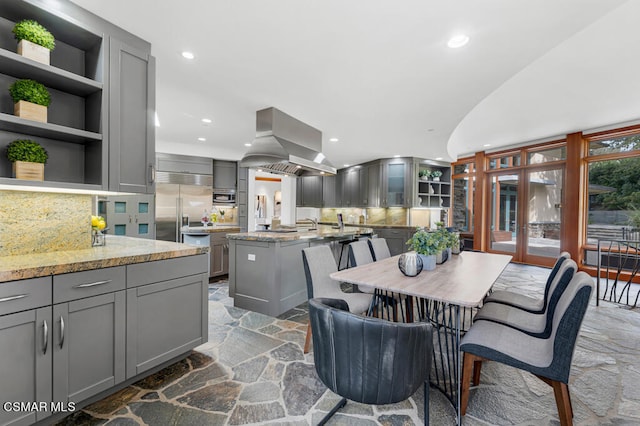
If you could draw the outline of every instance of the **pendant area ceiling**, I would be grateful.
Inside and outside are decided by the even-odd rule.
[[[202,0],[163,2],[148,0],[72,0],[77,4],[150,42],[157,61],[157,112],[160,124],[156,131],[156,151],[240,160],[255,135],[255,111],[273,106],[323,132],[323,153],[337,167],[395,155],[451,160],[470,153],[516,144],[555,137],[570,132],[640,119],[640,79],[638,75],[640,35],[634,17],[640,16],[640,2],[617,0],[460,0],[453,1],[409,0],[400,2],[388,0],[242,0],[236,1]],[[447,48],[447,41],[459,32],[470,36],[469,44],[457,49]],[[183,59],[182,51],[194,52],[194,60]]]

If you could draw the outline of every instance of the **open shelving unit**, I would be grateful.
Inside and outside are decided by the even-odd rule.
[[[424,168],[428,168],[432,170],[439,170],[443,173],[439,180],[435,181],[431,179],[427,180],[417,177],[417,198],[415,202],[416,207],[435,208],[449,208],[451,205],[451,194],[450,169],[446,167],[422,166],[421,164],[420,169]]]
[[[103,95],[107,48],[103,36],[92,32],[72,21],[27,1],[17,0],[3,0],[3,5],[0,9],[0,183],[6,184],[83,189],[103,189],[107,181],[106,158],[109,149],[104,142],[103,124],[107,115],[107,96]],[[45,182],[21,181],[12,178],[12,165],[3,154],[7,145],[15,139],[34,139],[48,151],[49,158],[45,168]],[[48,123],[43,123],[20,118],[13,114],[13,102],[7,89],[17,79],[33,79],[45,85],[51,94],[52,102],[48,109]],[[15,54],[17,43],[11,31],[16,22],[23,19],[34,19],[46,27],[56,37],[56,47],[51,53],[51,66]]]

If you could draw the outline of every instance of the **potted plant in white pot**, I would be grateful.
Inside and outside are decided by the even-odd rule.
[[[433,232],[429,232],[419,227],[412,237],[406,243],[410,249],[416,252],[421,257],[423,265],[423,270],[433,270],[436,266],[436,253],[441,250],[441,246],[442,244],[440,238]]]
[[[440,181],[440,177],[442,176],[442,171],[438,170],[435,170],[431,172],[431,176],[432,180],[437,182]]]
[[[51,33],[44,27],[34,20],[22,20],[15,25],[12,31],[18,43],[17,51],[20,55],[44,64],[50,65],[50,51],[55,48],[55,39]]]
[[[36,81],[27,79],[17,80],[10,86],[9,91],[14,103],[14,114],[18,117],[41,122],[47,122],[47,108],[51,102],[51,97],[45,86]]]
[[[431,171],[427,169],[424,169],[419,171],[419,178],[424,181],[428,181],[430,179],[431,175]]]
[[[16,179],[44,181],[44,165],[48,159],[48,152],[39,144],[32,140],[25,139],[23,140],[15,140],[8,145],[6,153],[9,161],[13,163],[13,174]]]
[[[433,233],[438,241],[439,245],[439,250],[436,254],[436,263],[441,264],[447,261],[449,257],[451,251],[449,233],[445,228],[443,222],[436,222],[437,229]]]

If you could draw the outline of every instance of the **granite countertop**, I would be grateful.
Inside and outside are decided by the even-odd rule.
[[[184,227],[180,229],[183,234],[201,234],[220,233],[239,232],[241,228],[237,225],[221,225],[219,224],[215,226],[209,226],[205,227],[201,226],[197,227]]]
[[[345,224],[345,226],[360,227],[375,229],[408,229],[415,230],[419,225],[405,225],[383,224]],[[320,224],[327,225],[337,225],[337,222],[319,222]]]
[[[262,231],[243,233],[227,234],[228,239],[260,241],[291,241],[309,239],[317,240],[324,239],[330,239],[355,236],[362,234],[370,234],[374,231],[369,228],[358,227],[354,226],[345,226],[343,230],[329,226],[320,224],[316,230],[301,230],[294,232],[266,232]]]
[[[106,245],[87,249],[73,250],[0,257],[0,283],[15,280],[47,276],[145,262],[207,253],[210,248],[206,247],[193,246],[171,242],[110,235],[106,235]]]

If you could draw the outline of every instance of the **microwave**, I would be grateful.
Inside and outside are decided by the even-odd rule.
[[[236,205],[236,190],[226,190],[214,189],[213,193],[212,202],[215,205]]]

